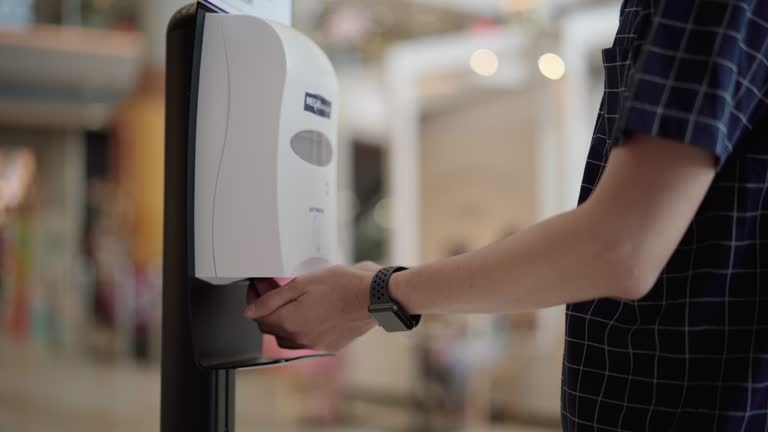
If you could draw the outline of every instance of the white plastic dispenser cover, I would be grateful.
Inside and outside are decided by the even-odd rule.
[[[337,257],[337,156],[338,86],[334,69],[324,52],[307,37],[289,26],[247,15],[206,14],[202,46],[195,134],[194,267],[196,277],[215,284],[222,284],[253,277],[293,277],[334,264]]]

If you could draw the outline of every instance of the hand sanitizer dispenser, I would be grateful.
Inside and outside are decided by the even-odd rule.
[[[264,358],[262,351],[262,334],[257,324],[242,317],[249,285],[253,278],[293,277],[335,264],[337,255],[337,82],[333,66],[319,47],[290,26],[290,3],[266,1],[262,3],[228,2],[221,0],[183,8],[172,21],[168,33],[168,55],[164,267],[164,357],[177,358],[169,343],[191,348],[197,367],[213,370],[260,367],[287,363],[301,358]],[[223,6],[238,4],[242,9],[230,10]],[[283,24],[265,17],[282,18]],[[259,11],[288,12],[259,14]]]
[[[267,358],[263,356],[261,328],[241,315],[252,278],[292,277],[330,265],[336,260],[336,236],[337,84],[333,68],[321,50],[307,38],[290,28],[292,0],[201,0],[178,11],[169,24],[167,38],[166,124],[161,431],[231,431],[234,427],[235,369],[266,367],[327,355],[298,352],[293,357]]]
[[[324,52],[308,38],[291,27],[254,16],[242,15],[208,14],[205,20],[201,46],[195,136],[194,195],[194,272],[196,277],[218,286],[250,278],[292,277],[329,266],[336,261],[337,121],[338,86],[334,69]]]

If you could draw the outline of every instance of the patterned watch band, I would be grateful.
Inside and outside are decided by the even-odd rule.
[[[375,305],[387,303],[391,303],[392,299],[389,295],[389,279],[391,279],[394,274],[408,269],[404,267],[386,267],[376,272],[371,281],[371,304]]]
[[[384,267],[376,273],[371,281],[370,290],[370,305],[396,304],[401,310],[406,311],[398,302],[391,298],[389,291],[389,282],[392,276],[397,273],[408,270],[408,268],[400,266]],[[414,325],[418,325],[421,319],[421,315],[409,315],[413,321]]]

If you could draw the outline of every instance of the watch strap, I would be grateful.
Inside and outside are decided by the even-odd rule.
[[[397,273],[408,270],[406,267],[401,267],[398,266],[394,267],[386,267],[379,270],[374,276],[371,282],[370,295],[370,305],[378,305],[394,303],[389,294],[389,282],[392,276]]]
[[[421,320],[421,315],[410,315],[398,302],[391,298],[389,291],[389,283],[392,276],[397,273],[408,270],[408,268],[400,266],[388,267],[383,268],[376,273],[371,281],[370,290],[370,305],[375,306],[392,305],[394,310],[399,311],[403,316],[401,320],[410,318],[411,323],[407,323],[407,327],[414,328],[418,325]]]

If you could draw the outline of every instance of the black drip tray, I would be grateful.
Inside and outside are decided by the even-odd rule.
[[[200,366],[207,369],[261,369],[281,366],[289,364],[302,362],[326,358],[335,357],[335,354],[314,354],[308,355],[284,358],[273,358],[263,357],[238,360],[214,362],[199,362]]]
[[[334,357],[332,353],[323,353],[281,358],[264,357],[263,352],[263,335],[257,323],[248,320],[241,315],[245,304],[248,282],[243,281],[224,286],[214,286],[199,280],[189,280],[190,308],[190,322],[196,362],[200,367],[208,369],[249,369],[273,367],[321,358]]]

